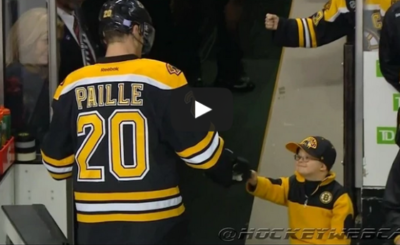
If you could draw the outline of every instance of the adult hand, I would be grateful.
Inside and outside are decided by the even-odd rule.
[[[248,181],[248,184],[253,185],[251,186],[256,186],[258,181],[257,180],[258,176],[257,172],[256,172],[253,170],[251,170],[251,175]]]
[[[267,13],[265,19],[265,26],[267,30],[277,30],[278,25],[279,21],[279,17],[276,15]]]

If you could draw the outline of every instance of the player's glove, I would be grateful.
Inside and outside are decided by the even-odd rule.
[[[236,157],[232,151],[226,148],[225,148],[222,153],[220,158],[217,164],[210,169],[205,171],[205,175],[209,178],[214,182],[218,184],[227,188],[231,186],[232,184],[245,181],[249,179],[251,175],[251,171],[247,160],[240,157]]]
[[[251,171],[250,166],[248,160],[245,159],[241,157],[237,157],[234,162],[233,168],[233,172],[232,179],[237,182],[246,182],[251,176]]]

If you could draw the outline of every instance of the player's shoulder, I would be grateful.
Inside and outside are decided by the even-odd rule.
[[[345,5],[349,11],[353,13],[354,11],[355,13],[356,7],[356,0],[342,0],[344,1],[346,5]]]
[[[139,59],[140,62],[144,64],[153,68],[160,68],[160,69],[164,67],[165,68],[168,63],[158,60],[146,58],[143,58]]]
[[[89,66],[85,66],[74,71],[69,74],[60,84],[60,86],[65,87],[69,85],[71,85],[80,80],[89,74],[89,70],[92,70],[92,67],[93,65]]]
[[[181,70],[173,65],[172,64],[152,59],[146,59],[144,58],[139,60],[140,64],[140,69],[135,69],[135,73],[148,77],[154,80],[167,86],[172,89],[175,89],[183,86],[187,84],[186,78]]]
[[[381,9],[387,13],[384,14],[396,19],[399,15],[400,11],[400,1],[397,1],[393,3],[393,1],[383,0],[380,3]]]
[[[355,0],[330,0],[326,2],[324,6],[324,10],[330,10],[342,11],[346,9],[349,11],[347,12],[354,12],[355,10],[356,4]],[[371,1],[375,1],[377,0],[373,0]]]
[[[66,91],[71,91],[74,86],[76,86],[76,83],[89,75],[87,74],[91,74],[93,69],[93,65],[89,65],[91,66],[85,66],[74,71],[69,74],[58,86],[56,90],[53,98],[57,100],[58,100],[60,96],[66,93]]]

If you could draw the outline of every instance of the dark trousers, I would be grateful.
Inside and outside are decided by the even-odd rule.
[[[152,19],[155,30],[155,38],[151,52],[145,56],[148,58],[154,59],[169,63],[172,63],[174,55],[174,51],[172,47],[173,41],[173,25],[171,12],[170,8],[169,1],[140,0],[145,7],[149,13]]]
[[[190,236],[188,224],[189,224],[185,217],[181,216],[180,217],[172,218],[167,220],[157,221],[157,225],[152,222],[134,223],[125,222],[115,223],[81,224],[77,223],[76,236],[76,244],[81,245],[114,245],[112,244],[125,245],[131,244],[138,245],[148,245],[152,244],[157,245],[190,244]]]
[[[217,36],[216,47],[216,54],[218,70],[218,77],[227,80],[227,81],[237,79],[242,75],[244,71],[242,63],[242,59],[243,55],[240,45],[239,40],[239,34],[237,30],[234,31],[228,30],[225,20],[225,16],[224,11],[225,6],[228,2],[228,0],[217,0],[216,3],[216,23],[218,32]]]
[[[228,30],[225,20],[224,9],[229,0],[211,0],[207,1],[195,0],[190,1],[184,0],[173,0],[176,1],[172,16],[172,28],[167,32],[162,32],[160,35],[156,34],[157,38],[165,41],[166,37],[159,37],[162,35],[168,35],[172,37],[169,41],[173,43],[167,44],[169,50],[173,50],[169,55],[168,61],[181,69],[185,74],[189,82],[193,81],[201,76],[201,62],[199,54],[202,39],[207,38],[201,35],[208,35],[198,31],[202,28],[204,18],[208,18],[217,30],[217,35],[214,47],[216,52],[216,56],[218,69],[218,78],[222,78],[230,81],[238,78],[243,74],[242,57],[242,52],[239,44],[239,40],[237,32]]]
[[[189,227],[189,223],[186,219],[184,220],[173,227],[166,236],[162,238],[158,244],[160,245],[165,244],[165,245],[184,244],[191,244],[190,239]]]

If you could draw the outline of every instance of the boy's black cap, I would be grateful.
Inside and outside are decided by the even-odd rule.
[[[326,165],[329,171],[335,163],[337,153],[334,147],[331,142],[323,137],[319,136],[310,136],[301,141],[300,143],[290,142],[286,145],[286,149],[296,154],[299,147],[312,156],[318,159]]]

